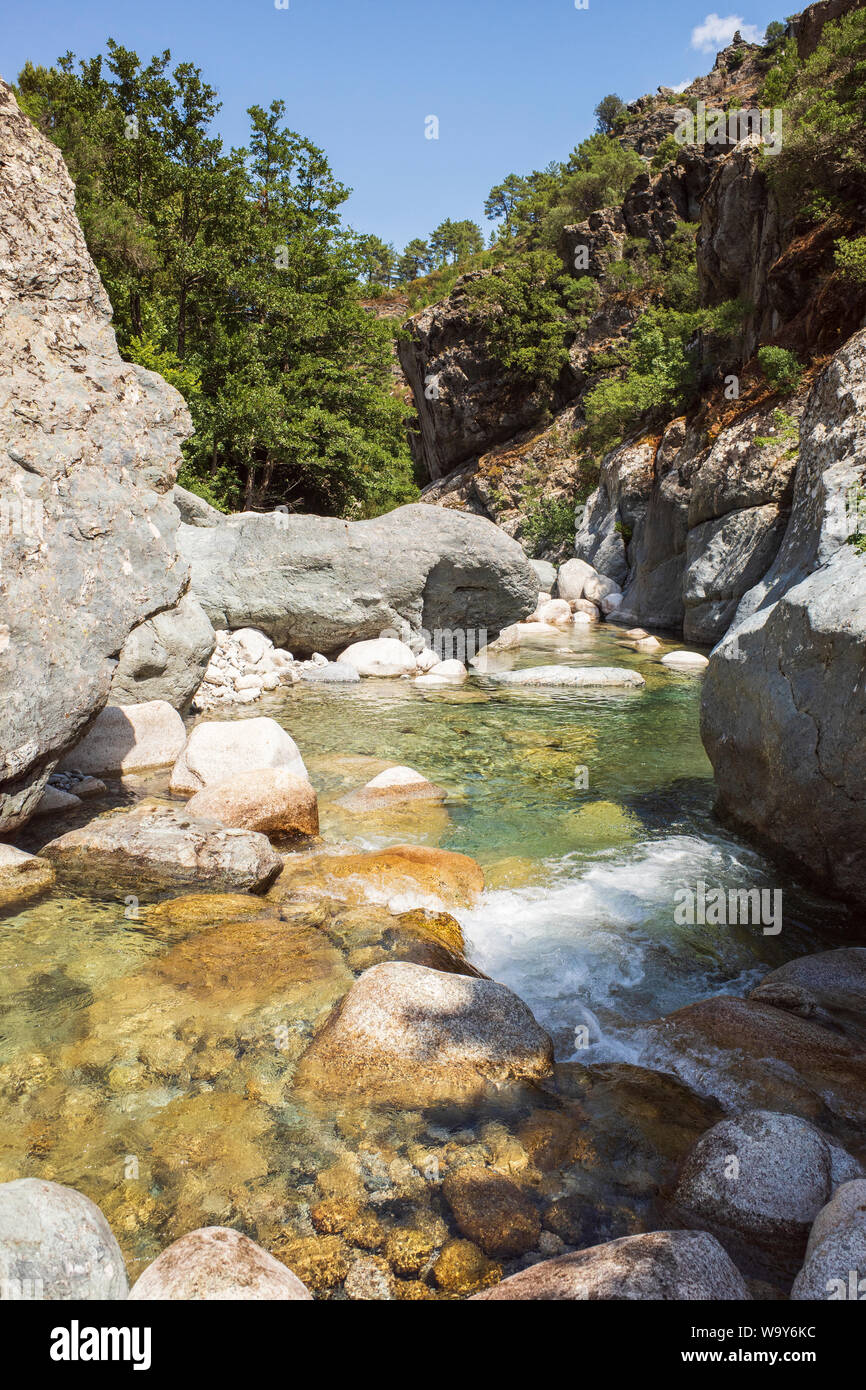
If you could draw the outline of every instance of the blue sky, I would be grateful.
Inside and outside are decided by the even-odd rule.
[[[109,35],[145,57],[169,47],[174,59],[195,61],[224,102],[216,126],[228,145],[246,143],[246,107],[280,96],[287,102],[287,123],[323,147],[338,178],[354,189],[345,216],[357,230],[376,233],[401,248],[414,235],[426,236],[444,217],[483,219],[483,203],[489,189],[509,172],[524,173],[565,155],[594,128],[593,107],[612,90],[628,101],[663,84],[676,85],[707,71],[738,19],[745,31],[759,33],[786,12],[766,3],[708,7],[707,0],[589,0],[589,8],[578,10],[573,0],[338,0],[288,0],[288,9],[278,9],[272,0],[5,0],[0,75],[12,81],[27,58],[48,65],[69,48],[81,58],[102,51]],[[424,138],[428,116],[439,118],[439,140]]]

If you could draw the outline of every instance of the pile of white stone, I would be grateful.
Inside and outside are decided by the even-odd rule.
[[[214,651],[202,682],[194,697],[191,712],[195,714],[231,705],[255,703],[264,694],[299,682],[344,684],[357,682],[361,677],[414,676],[419,684],[433,686],[459,684],[468,677],[464,663],[453,660],[443,661],[427,647],[417,654],[404,642],[391,638],[382,638],[353,643],[334,662],[317,652],[308,660],[296,660],[290,652],[276,647],[266,635],[257,629],[247,628],[235,631],[217,631]]]
[[[275,646],[265,634],[252,627],[233,631],[216,631],[216,645],[203,679],[194,697],[192,712],[197,713],[231,704],[249,704],[258,701],[265,692],[273,691],[284,685],[293,685],[299,678],[300,663],[296,663],[291,653]]]

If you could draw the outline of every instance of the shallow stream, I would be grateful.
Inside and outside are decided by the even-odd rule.
[[[619,631],[609,627],[498,658],[500,666],[573,663],[634,666],[647,678],[642,690],[506,689],[491,672],[461,688],[430,692],[403,680],[366,680],[353,687],[301,685],[240,711],[238,717],[275,716],[295,737],[319,793],[322,835],[363,848],[421,842],[471,855],[483,865],[488,886],[478,906],[458,912],[470,961],[520,994],[555,1041],[557,1086],[440,1112],[320,1101],[292,1090],[293,1067],[313,1031],[385,940],[388,913],[417,907],[410,899],[347,912],[322,906],[287,909],[279,945],[262,944],[242,911],[192,917],[156,912],[144,889],[137,909],[126,896],[64,888],[0,923],[0,1180],[40,1175],[81,1188],[101,1204],[122,1246],[133,1278],[171,1239],[200,1225],[235,1224],[283,1257],[324,1296],[345,1297],[347,1272],[360,1260],[348,1288],[388,1286],[398,1297],[460,1296],[502,1270],[466,1268],[463,1249],[430,1280],[444,1244],[457,1233],[436,1182],[456,1165],[480,1162],[521,1177],[546,1217],[547,1252],[645,1228],[682,1147],[715,1120],[717,1106],[660,1077],[648,1091],[645,1074],[606,1064],[645,1063],[637,1025],[716,993],[745,994],[774,964],[847,940],[842,910],[798,886],[714,819],[712,774],[697,733],[701,678],[672,672],[628,647]],[[675,924],[674,892],[702,881],[713,886],[783,890],[784,929],[768,936],[760,924],[729,927]],[[395,762],[410,765],[447,790],[447,802],[397,815],[349,814],[338,799]],[[32,833],[34,842],[67,827],[57,821]],[[135,792],[165,794],[157,778]],[[399,1236],[416,1251],[392,1257]]]

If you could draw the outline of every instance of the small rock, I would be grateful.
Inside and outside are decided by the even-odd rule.
[[[667,654],[661,658],[661,664],[673,670],[686,671],[693,671],[704,670],[709,664],[708,659],[701,654],[684,650],[679,650]]]
[[[190,795],[239,774],[263,768],[283,768],[308,781],[307,771],[294,740],[275,720],[263,717],[238,721],[212,721],[198,724],[192,731],[172,770],[170,788],[174,795]]]
[[[156,700],[140,704],[123,706],[106,706],[99,714],[82,741],[59,764],[61,771],[73,768],[85,774],[122,773],[136,772],[172,765],[180,753],[186,740],[186,733],[181,715],[166,701]]]
[[[81,800],[79,796],[50,785],[45,788],[34,815],[39,816],[64,812],[81,805]]]
[[[460,1233],[475,1244],[486,1254],[496,1259],[509,1259],[535,1249],[541,1233],[541,1219],[531,1200],[516,1183],[491,1169],[478,1165],[468,1165],[447,1176],[442,1187],[443,1195],[451,1208]]]

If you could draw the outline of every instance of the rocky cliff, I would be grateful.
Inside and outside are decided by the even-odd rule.
[[[828,889],[866,905],[866,554],[861,543],[866,535],[866,330],[855,336],[834,358],[816,384],[805,405],[791,514],[777,558],[758,584],[743,596],[730,630],[712,655],[703,694],[702,735],[716,774],[720,805],[728,816],[793,857]]]
[[[584,402],[603,360],[619,357],[637,316],[628,295],[608,296],[570,343],[570,367],[558,384],[552,421],[540,415],[537,398],[491,368],[482,322],[468,318],[460,294],[409,322],[407,354],[421,426],[419,456],[431,479],[424,501],[480,512],[526,540],[528,517],[544,478],[549,496],[577,504],[574,553],[625,591],[615,620],[680,631],[688,641],[716,645],[705,688],[703,730],[724,813],[794,859],[833,892],[864,902],[866,712],[865,671],[866,558],[845,514],[845,497],[863,481],[865,287],[842,279],[833,262],[837,239],[863,235],[863,212],[848,198],[817,215],[782,200],[768,174],[761,133],[747,132],[733,144],[696,143],[664,162],[675,125],[675,94],[661,90],[630,105],[618,138],[646,162],[619,206],[601,209],[562,233],[560,252],[567,271],[579,246],[588,250],[587,274],[601,284],[637,239],[659,255],[684,223],[695,224],[700,303],[742,305],[739,337],[725,349],[699,335],[694,344],[701,387],[699,404],[686,416],[656,422],[614,447],[601,459],[597,485],[587,499],[579,454]],[[735,42],[678,100],[693,111],[699,101],[728,112],[755,106],[770,60],[758,47]],[[788,22],[801,59],[814,52],[825,24],[857,7],[858,0],[822,0]],[[792,351],[808,367],[793,394],[772,383],[755,360],[762,344]],[[444,368],[446,399],[428,389]],[[444,356],[435,329],[449,325]]]
[[[76,219],[73,187],[57,148],[45,141],[18,109],[9,87],[0,81],[0,347],[4,368],[0,389],[0,774],[0,830],[13,829],[32,813],[53,766],[106,701],[119,653],[132,629],[178,601],[187,583],[187,568],[176,550],[178,515],[169,494],[181,461],[180,445],[191,427],[183,399],[159,377],[120,360],[110,323],[111,309]]]

